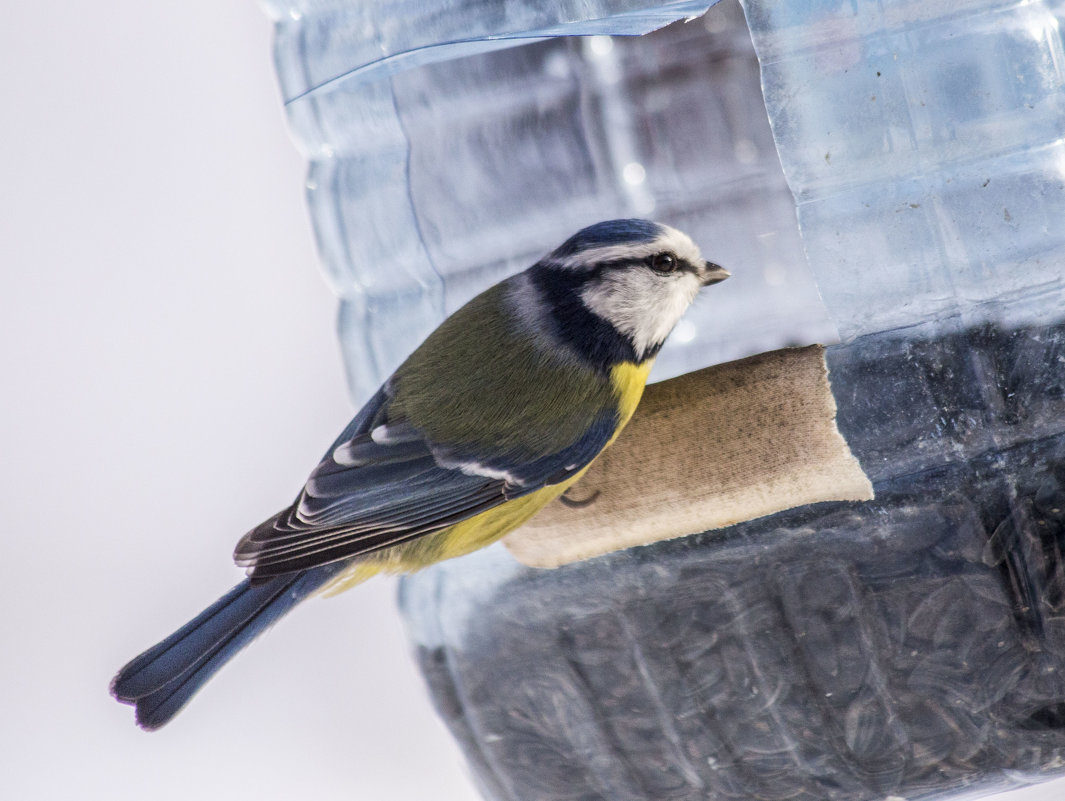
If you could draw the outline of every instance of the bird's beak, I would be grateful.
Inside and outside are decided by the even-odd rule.
[[[706,261],[700,275],[703,286],[707,286],[718,283],[730,277],[732,274],[720,266],[712,262]]]

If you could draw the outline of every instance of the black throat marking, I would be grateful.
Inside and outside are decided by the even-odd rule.
[[[554,334],[597,370],[607,374],[613,366],[625,362],[637,363],[653,356],[660,350],[662,344],[656,344],[645,353],[638,355],[630,337],[620,332],[610,323],[587,308],[581,298],[581,289],[612,265],[605,264],[586,270],[578,270],[554,268],[541,263],[528,270],[532,285],[540,292],[551,314]]]

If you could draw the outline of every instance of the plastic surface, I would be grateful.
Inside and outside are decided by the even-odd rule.
[[[706,3],[660,3],[639,12],[635,3],[565,4],[525,3],[272,5],[278,20],[277,62],[292,127],[310,160],[309,201],[324,267],[341,301],[339,328],[354,400],[362,403],[426,334],[475,293],[532,263],[587,223],[624,216],[652,217],[679,227],[700,243],[706,255],[734,272],[726,291],[691,310],[658,361],[656,379],[796,342],[837,340],[802,255],[792,199],[781,174],[759,90],[757,62],[739,6],[641,37],[556,38],[531,44],[497,36],[528,36],[556,29],[567,34],[647,31],[710,6]]]
[[[487,553],[404,580],[403,604],[439,709],[466,748],[487,799],[797,799],[845,801],[982,795],[1061,774],[1065,766],[1065,560],[1065,223],[1061,35],[1051,7],[1038,3],[780,4],[750,0],[745,6],[761,61],[767,108],[783,167],[797,203],[802,240],[830,312],[846,342],[827,354],[840,427],[874,484],[878,500],[861,504],[821,504],[662,545],[625,551],[548,573],[515,569],[503,553]]]
[[[363,400],[430,329],[476,291],[535,260],[581,225],[611,216],[651,215],[689,231],[734,277],[712,302],[694,310],[664,353],[659,377],[786,344],[843,339],[828,355],[841,428],[877,490],[873,503],[819,505],[549,571],[524,570],[498,546],[403,580],[402,604],[438,709],[464,747],[487,799],[796,799],[844,801],[982,794],[1060,774],[1065,768],[1065,216],[1065,62],[1060,31],[1065,4],[1000,0],[789,3],[745,0],[744,9],[759,62],[737,6],[722,4],[699,20],[635,38],[547,39],[518,47],[502,37],[642,31],[695,12],[697,5],[665,5],[644,16],[632,5],[451,4],[272,4],[279,23],[278,65],[294,128],[311,161],[310,202],[325,266],[341,299],[340,330],[356,400]]]
[[[783,168],[796,198],[804,245],[827,306],[845,339],[882,330],[923,326],[938,331],[965,329],[989,320],[1021,325],[1061,318],[1065,249],[1065,65],[1059,16],[1065,5],[995,0],[909,0],[887,4],[866,0],[849,3],[779,3],[745,0],[747,16],[762,66],[764,96]]]

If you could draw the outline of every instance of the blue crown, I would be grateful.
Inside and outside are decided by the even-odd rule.
[[[662,232],[662,226],[655,222],[642,219],[618,219],[600,222],[584,228],[572,236],[552,253],[553,258],[560,259],[568,257],[589,249],[612,245],[649,242],[657,238]]]

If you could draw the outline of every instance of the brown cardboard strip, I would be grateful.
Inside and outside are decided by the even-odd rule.
[[[604,452],[567,496],[574,501],[593,499],[578,509],[556,500],[504,541],[521,562],[534,567],[554,567],[612,551],[726,526],[806,504],[836,500],[872,500],[872,486],[835,425],[836,406],[830,390],[822,345],[775,351],[712,367],[649,386],[633,418],[614,444]]]

